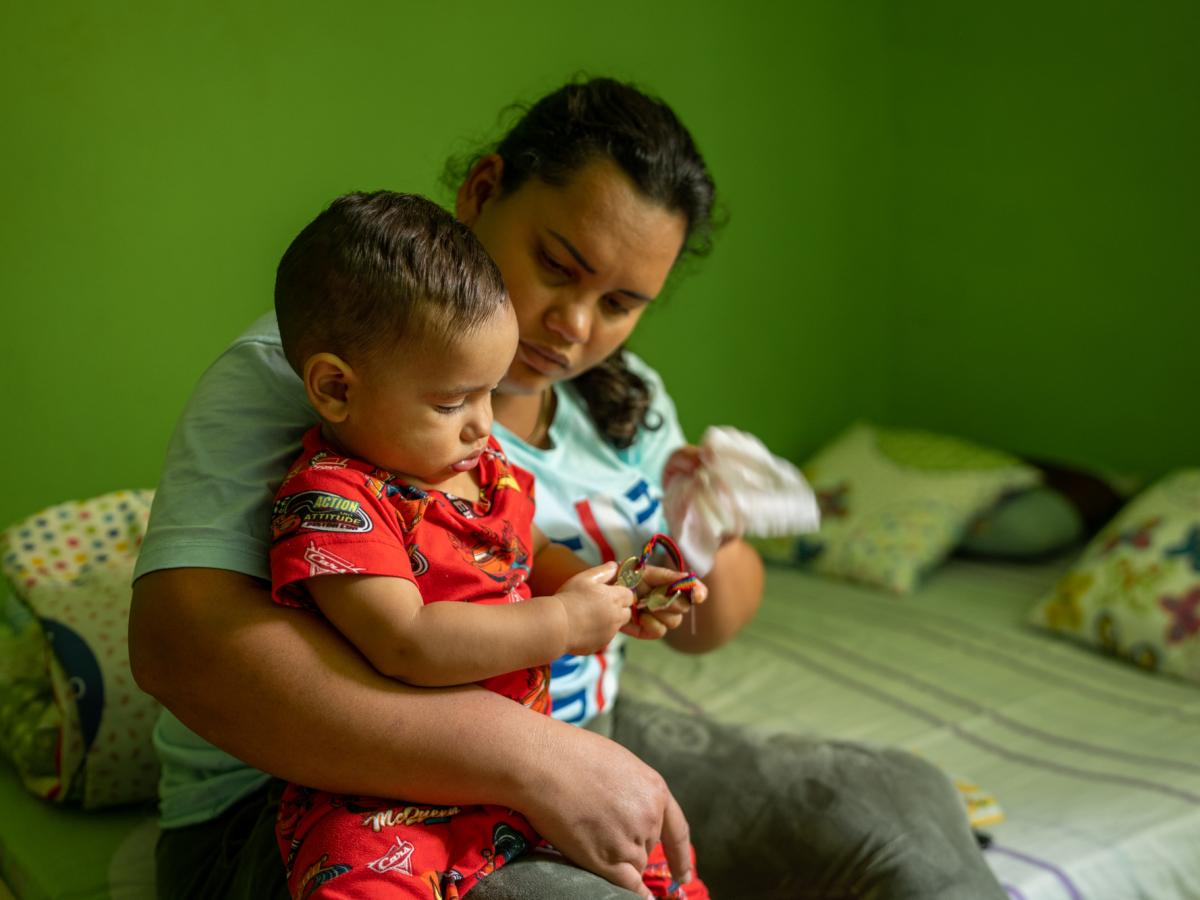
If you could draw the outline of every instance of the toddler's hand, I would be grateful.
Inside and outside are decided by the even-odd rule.
[[[579,655],[591,654],[603,649],[630,619],[635,598],[631,589],[611,583],[616,573],[616,566],[611,562],[582,571],[566,581],[554,596],[561,602],[566,613],[567,629],[567,653]]]

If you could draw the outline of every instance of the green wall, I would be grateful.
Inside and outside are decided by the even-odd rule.
[[[497,111],[515,99],[532,99],[578,71],[633,79],[666,97],[695,132],[731,214],[713,255],[684,277],[643,323],[634,345],[665,373],[693,438],[711,421],[756,431],[780,452],[799,459],[857,415],[950,429],[1021,450],[1151,470],[1196,457],[1198,423],[1182,421],[1195,390],[1190,339],[1197,326],[1197,62],[1187,43],[1198,22],[1191,3],[968,6],[948,2],[609,2],[600,7],[529,0],[516,12],[475,1],[443,7],[394,2],[192,3],[139,1],[4,7],[0,14],[0,118],[4,124],[0,272],[4,330],[0,368],[14,405],[5,426],[11,457],[0,496],[0,523],[65,499],[155,483],[169,431],[196,378],[221,347],[269,304],[274,265],[293,234],[337,193],[382,187],[435,193],[443,159],[497,134]]]
[[[889,5],[894,63],[894,265],[890,301],[894,304],[892,420],[958,432],[1020,451],[1153,474],[1184,463],[1200,464],[1197,349],[1200,325],[1200,5],[1192,0],[969,3],[926,0]]]
[[[882,224],[875,212],[882,172],[863,181],[856,173],[879,142],[882,20],[877,3],[761,4],[753,12],[721,2],[615,0],[600,7],[532,0],[514,9],[487,3],[140,2],[5,5],[0,22],[0,77],[5,131],[0,249],[0,294],[4,303],[3,376],[18,407],[6,430],[26,465],[8,467],[0,502],[0,523],[64,499],[155,483],[170,429],[196,378],[227,341],[270,304],[274,266],[292,236],[330,199],[347,190],[384,187],[434,193],[445,156],[496,135],[497,112],[515,99],[533,99],[580,70],[632,79],[670,99],[707,153],[732,217],[714,255],[655,312],[638,348],[663,368],[677,392],[688,428],[698,433],[709,420],[755,429],[787,453],[813,445],[857,408],[879,409],[883,393],[863,364],[883,349],[883,329],[871,326],[852,352],[840,350],[874,301],[880,271],[860,268],[856,247],[878,241]],[[826,389],[828,373],[840,384],[837,394]]]

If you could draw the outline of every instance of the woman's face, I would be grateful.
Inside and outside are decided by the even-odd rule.
[[[503,160],[491,155],[478,162],[459,191],[455,210],[459,219],[471,227],[500,268],[517,314],[520,339],[516,356],[501,387],[509,393],[539,393],[551,383],[571,378],[602,362],[625,341],[648,305],[657,297],[684,243],[687,219],[645,198],[615,163],[602,159],[584,166],[564,187],[551,186],[535,176],[508,196],[499,192]]]

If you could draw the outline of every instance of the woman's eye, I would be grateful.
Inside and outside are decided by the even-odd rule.
[[[569,270],[564,266],[559,263],[544,250],[539,250],[539,258],[544,266],[558,274],[566,276],[570,274]]]
[[[625,315],[631,312],[631,309],[620,300],[610,295],[603,298],[603,302],[606,310],[612,314],[617,315]]]

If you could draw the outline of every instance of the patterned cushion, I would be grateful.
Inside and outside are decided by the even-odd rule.
[[[1130,660],[1150,670],[1167,672],[1200,683],[1200,469],[1176,471],[1138,496],[1088,546],[1075,566],[1062,578],[1055,590],[1032,610],[1031,622]]]
[[[146,799],[155,795],[158,767],[150,737],[158,706],[135,686],[130,672],[126,636],[133,564],[145,530],[152,494],[147,491],[123,491],[86,501],[67,503],[45,510],[0,534],[0,561],[10,589],[0,615],[0,750],[13,761],[27,787],[42,798],[94,808]]]
[[[969,523],[1007,492],[1035,485],[1040,477],[1037,470],[1006,454],[950,437],[917,431],[880,428],[860,423],[851,427],[805,466],[805,474],[819,498],[822,512],[821,531],[791,542],[789,554],[818,572],[881,586],[901,594],[911,591],[923,573],[943,560],[959,541]],[[772,557],[771,545],[762,545]]]

